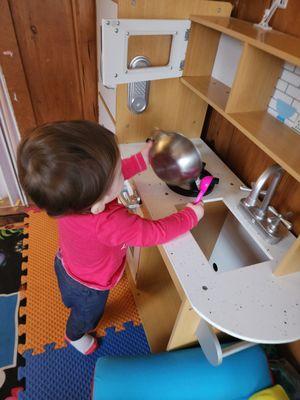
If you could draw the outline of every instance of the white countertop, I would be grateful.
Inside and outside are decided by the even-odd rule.
[[[251,223],[244,216],[238,207],[240,199],[245,196],[245,192],[241,192],[239,187],[242,183],[203,141],[199,139],[194,141],[201,153],[203,159],[209,172],[220,179],[219,183],[209,195],[205,196],[204,203],[222,200],[236,218],[243,226],[270,260],[262,263],[225,272],[215,272],[211,266],[190,232],[164,245],[164,250],[185,293],[195,311],[210,324],[231,335],[244,340],[261,343],[284,343],[294,341],[300,338],[300,273],[276,277],[271,273],[295,239],[291,233],[276,245],[270,245]],[[152,218],[156,219],[164,217],[176,211],[175,205],[186,203],[193,199],[174,193],[150,169],[136,176],[134,181],[144,203]],[[127,157],[139,151],[145,143],[120,145],[122,157]]]

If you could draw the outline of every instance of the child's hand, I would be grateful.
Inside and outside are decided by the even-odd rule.
[[[151,140],[147,141],[147,142],[145,146],[141,151],[143,157],[147,166],[149,166],[149,152],[153,144],[153,142],[154,141]]]
[[[186,206],[192,209],[196,214],[198,218],[198,220],[199,222],[202,218],[204,214],[204,206],[203,202],[201,202],[196,205],[191,203],[188,203]]]

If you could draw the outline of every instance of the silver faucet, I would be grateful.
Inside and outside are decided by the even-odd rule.
[[[260,229],[266,234],[268,239],[273,243],[278,242],[285,233],[282,228],[279,230],[279,222],[285,221],[280,214],[276,214],[279,220],[276,223],[276,228],[270,229],[270,225],[274,219],[270,219],[267,214],[270,210],[274,215],[274,208],[269,206],[271,200],[278,184],[282,177],[284,171],[279,165],[275,164],[267,168],[260,176],[253,186],[248,196],[240,200],[241,207],[251,219],[252,223],[257,224]],[[266,191],[262,191],[265,184],[271,177],[272,179],[268,188]],[[264,194],[263,200],[259,205],[259,196]],[[291,229],[291,224],[284,223],[287,229]],[[242,190],[249,190],[249,189],[241,187]]]
[[[135,186],[127,180],[125,180],[123,188],[119,196],[119,199],[122,204],[127,208],[132,210],[138,208],[142,203],[140,196]]]
[[[260,176],[254,185],[248,197],[242,200],[243,204],[247,207],[254,207],[253,211],[254,217],[258,220],[262,220],[265,216],[272,197],[278,184],[282,177],[284,171],[279,165],[275,164],[267,168]],[[267,181],[270,177],[274,177],[273,178],[261,204],[258,208],[257,201],[262,189]]]

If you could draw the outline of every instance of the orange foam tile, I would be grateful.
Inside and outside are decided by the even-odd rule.
[[[44,352],[44,345],[54,342],[56,348],[65,347],[64,339],[66,322],[69,312],[62,303],[53,264],[54,259],[58,246],[57,224],[55,219],[48,217],[46,213],[42,212],[38,213],[30,212],[28,218],[29,226],[24,230],[29,236],[27,240],[29,245],[26,255],[28,255],[28,263],[23,263],[22,268],[29,270],[25,278],[26,282],[26,294],[27,303],[25,309],[20,308],[20,314],[26,314],[26,325],[19,325],[19,334],[26,333],[26,339],[25,345],[19,344],[18,352],[22,352],[28,349],[33,350],[33,354]],[[129,285],[126,275],[124,275],[120,282],[110,293],[104,315],[97,328],[96,333],[102,336],[105,335],[105,328],[114,326],[118,330],[123,330],[123,322],[132,321],[136,325],[140,324],[141,322]]]

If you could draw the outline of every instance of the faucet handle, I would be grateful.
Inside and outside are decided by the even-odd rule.
[[[248,187],[243,185],[240,186],[240,190],[248,192],[251,192],[253,188],[254,182],[251,182],[251,188]],[[260,193],[261,195],[265,195],[267,193],[265,192],[267,191],[264,190],[260,191]]]
[[[273,214],[275,215],[275,219],[274,217],[269,218],[268,221],[270,223],[270,227],[274,226],[273,227],[273,229],[276,229],[279,223],[281,222],[285,225],[288,230],[291,230],[293,225],[292,224],[291,222],[284,218],[282,214],[278,213],[276,209],[272,206],[268,206],[268,210]],[[287,217],[291,217],[293,214],[292,212],[288,212],[285,216]]]
[[[253,189],[247,187],[243,185],[241,185],[240,188],[240,190],[249,192]]]
[[[140,206],[141,202],[141,199],[139,193],[138,193],[136,188],[132,186],[133,185],[126,180],[124,183],[124,186],[119,196],[119,199],[124,206],[129,209],[134,209]]]

